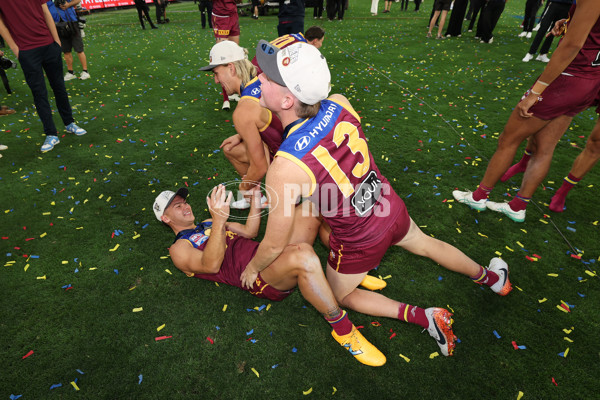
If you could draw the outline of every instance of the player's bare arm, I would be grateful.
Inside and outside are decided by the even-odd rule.
[[[255,186],[251,191],[250,211],[245,224],[241,224],[236,222],[226,222],[226,229],[236,233],[241,236],[251,239],[257,237],[260,226],[262,206],[261,203],[261,193],[259,187]]]
[[[258,273],[270,265],[283,251],[289,242],[294,226],[294,220],[296,200],[300,197],[309,195],[311,181],[307,174],[297,165],[291,161],[281,157],[276,157],[266,176],[267,194],[271,208],[268,219],[265,235],[259,246],[255,255],[246,268],[241,277],[242,283],[245,287],[252,287]]]
[[[254,100],[246,99],[241,99],[233,115],[233,119],[236,130],[245,146],[249,161],[249,166],[245,176],[243,178],[239,188],[241,190],[249,190],[256,185],[256,182],[260,182],[267,172],[268,166],[264,151],[263,143],[260,134],[259,129],[263,124],[260,117],[262,109]]]

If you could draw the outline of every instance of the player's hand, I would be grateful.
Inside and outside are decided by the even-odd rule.
[[[227,138],[223,141],[219,147],[225,151],[229,151],[234,147],[241,143],[241,138],[239,134],[237,134]]]
[[[526,96],[523,97],[516,107],[518,111],[520,117],[525,118],[529,118],[534,115],[528,110],[533,106],[539,101],[539,97],[533,93],[529,92]]]
[[[245,288],[252,289],[258,275],[258,270],[257,270],[249,264],[246,267],[246,268],[240,277],[241,283],[243,288]]]
[[[221,183],[212,190],[210,197],[207,198],[207,204],[209,208],[209,211],[213,220],[213,223],[217,222],[225,223],[229,217],[230,209],[230,205],[232,197],[232,193],[226,191],[224,186]]]
[[[567,19],[563,19],[556,21],[556,22],[550,33],[554,36],[560,36],[564,34],[566,30],[566,27]],[[548,36],[550,35],[545,35]]]

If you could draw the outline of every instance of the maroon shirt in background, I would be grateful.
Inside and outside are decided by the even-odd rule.
[[[45,46],[52,44],[54,40],[47,25],[41,5],[46,4],[47,0],[0,0],[0,11],[3,20],[20,51],[33,49],[38,47]]]
[[[237,14],[237,6],[235,0],[213,0],[212,13],[216,15],[225,16],[235,14]]]
[[[590,79],[600,79],[600,19],[598,19],[592,28],[583,46],[575,58],[571,63],[564,71],[578,77]],[[571,17],[575,14],[576,5],[573,5],[569,12],[569,25],[571,21]]]

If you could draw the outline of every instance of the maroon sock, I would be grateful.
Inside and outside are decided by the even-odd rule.
[[[401,303],[398,312],[398,319],[406,322],[416,324],[426,329],[428,328],[429,324],[427,317],[425,313],[425,310],[419,307],[410,305],[409,304]]]
[[[525,210],[531,198],[524,197],[517,194],[508,204],[513,211],[518,211]]]
[[[501,178],[502,183],[503,182],[509,179],[518,173],[524,172],[531,157],[532,153],[527,150],[526,149],[521,160],[509,168]]]
[[[223,101],[226,102],[224,101],[229,101],[229,99],[228,95],[225,90],[225,88],[222,88]]]
[[[494,272],[486,269],[480,266],[480,271],[474,276],[470,277],[475,283],[488,286],[490,287],[494,285],[499,279],[498,275]]]
[[[565,177],[561,186],[552,198],[549,208],[553,211],[558,212],[562,212],[564,209],[565,200],[568,193],[581,179],[574,177],[570,172],[567,177]]]
[[[477,201],[488,198],[491,191],[492,191],[493,187],[487,187],[480,183],[477,188],[475,192],[473,192],[473,196],[472,194],[474,200]]]
[[[333,318],[329,318],[325,317],[326,321],[330,324],[338,336],[348,335],[352,331],[353,323],[349,319],[347,313],[339,308],[339,314]]]

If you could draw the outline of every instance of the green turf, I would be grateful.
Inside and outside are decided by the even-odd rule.
[[[578,116],[558,145],[550,173],[530,204],[526,222],[520,225],[490,212],[479,213],[450,201],[453,188],[475,188],[511,110],[545,65],[539,62],[521,63],[531,41],[517,37],[524,2],[509,2],[496,30],[493,45],[478,44],[471,33],[441,41],[424,39],[431,2],[424,3],[421,13],[401,12],[395,3],[391,13],[371,18],[367,1],[352,1],[344,22],[317,21],[327,32],[323,50],[332,71],[333,91],[347,96],[361,116],[372,154],[423,230],[454,245],[484,265],[498,253],[510,264],[515,291],[503,299],[430,261],[392,248],[374,273],[388,279],[384,295],[416,305],[450,307],[455,313],[454,331],[459,338],[454,358],[430,357],[439,347],[416,326],[350,312],[351,318],[388,357],[387,365],[378,369],[360,365],[332,340],[326,323],[298,292],[281,303],[270,303],[233,288],[184,277],[167,258],[172,233],[156,221],[150,206],[158,192],[188,184],[197,217],[208,216],[203,199],[213,185],[237,178],[234,171],[217,149],[222,140],[234,132],[230,112],[220,111],[220,88],[199,67],[206,64],[214,38],[209,30],[201,30],[199,12],[191,1],[168,7],[171,23],[155,31],[140,29],[134,9],[97,13],[89,16],[85,42],[92,80],[67,82],[77,122],[89,132],[84,136],[64,135],[54,151],[41,155],[42,130],[21,71],[8,71],[14,93],[2,99],[19,113],[1,118],[0,142],[9,146],[0,162],[0,252],[5,260],[0,269],[0,398],[23,394],[23,399],[81,398],[88,399],[216,399],[295,398],[516,399],[521,391],[526,399],[597,399],[599,280],[594,274],[600,254],[598,212],[588,201],[597,197],[600,179],[594,170],[569,194],[566,213],[551,214],[546,207],[598,117],[591,109]],[[241,44],[251,49],[260,38],[276,38],[276,15],[260,17],[258,21],[241,16]],[[502,199],[504,193],[514,194],[519,180],[498,184],[492,198]],[[556,308],[563,300],[572,306],[570,314]],[[315,247],[322,260],[328,254],[319,242]],[[305,27],[314,23],[310,9]],[[512,342],[527,348],[514,350]]]

